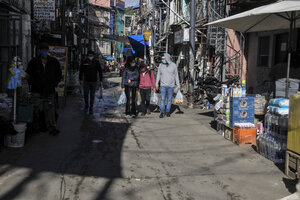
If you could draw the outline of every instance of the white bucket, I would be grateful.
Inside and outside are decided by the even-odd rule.
[[[19,147],[23,147],[25,142],[25,141],[26,123],[21,123],[17,124],[14,124],[14,128],[17,132],[17,134],[15,135],[10,135],[12,134],[5,135],[4,141],[5,145],[5,146],[10,147],[14,147],[18,148]]]

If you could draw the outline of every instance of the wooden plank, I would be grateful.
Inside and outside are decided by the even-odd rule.
[[[286,153],[286,157],[285,168],[285,173],[288,177],[289,169],[289,153],[287,149]]]

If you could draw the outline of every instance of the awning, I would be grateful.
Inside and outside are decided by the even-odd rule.
[[[128,38],[133,50],[137,53],[135,55],[140,57],[143,56],[144,56],[145,47],[144,36],[142,35],[129,35]],[[148,47],[149,43],[148,41],[146,44],[146,49],[148,52]]]
[[[300,0],[281,0],[281,1],[263,6],[247,11],[231,16],[226,18],[211,22],[205,25],[218,26],[233,29],[240,32],[255,32],[276,30],[283,29],[290,29],[290,23],[289,23],[292,19],[292,14],[293,10],[295,15],[293,21],[295,21],[295,27],[300,28]]]
[[[244,32],[256,32],[277,30],[284,29],[289,29],[289,49],[287,71],[286,97],[288,97],[289,86],[290,66],[292,47],[291,43],[292,33],[296,28],[300,28],[300,0],[281,0],[274,3],[263,6],[244,12],[222,19],[206,24],[206,26],[218,26],[233,29],[237,31]]]
[[[114,58],[109,56],[104,56],[105,60],[114,60]]]

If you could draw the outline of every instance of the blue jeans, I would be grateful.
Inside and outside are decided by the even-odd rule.
[[[173,95],[174,89],[173,87],[168,87],[162,86],[160,87],[161,95],[161,100],[160,105],[161,113],[170,112],[171,108]],[[165,102],[167,99],[167,106],[165,110]]]

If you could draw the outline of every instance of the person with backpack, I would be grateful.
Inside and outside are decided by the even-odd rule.
[[[172,61],[170,56],[168,53],[164,53],[162,57],[162,62],[159,66],[157,75],[156,84],[156,89],[158,90],[159,89],[158,85],[160,81],[161,100],[160,107],[161,113],[159,117],[164,119],[164,116],[170,117],[170,113],[175,85],[177,86],[178,90],[180,90],[180,86],[178,72],[176,64]],[[167,105],[166,107],[165,103],[167,99]]]
[[[141,97],[141,100],[142,116],[145,116],[146,113],[149,114],[151,113],[150,109],[149,109],[151,93],[151,91],[152,87],[154,92],[156,91],[156,87],[155,78],[152,70],[149,69],[149,66],[143,65],[140,69],[140,78],[139,89]]]
[[[126,111],[125,113],[127,117],[129,116],[136,117],[137,112],[136,111],[136,92],[139,85],[139,79],[140,75],[139,73],[137,64],[133,58],[129,57],[130,58],[127,58],[126,66],[122,75],[122,79],[121,86],[123,91],[125,91],[127,101],[126,102]]]

